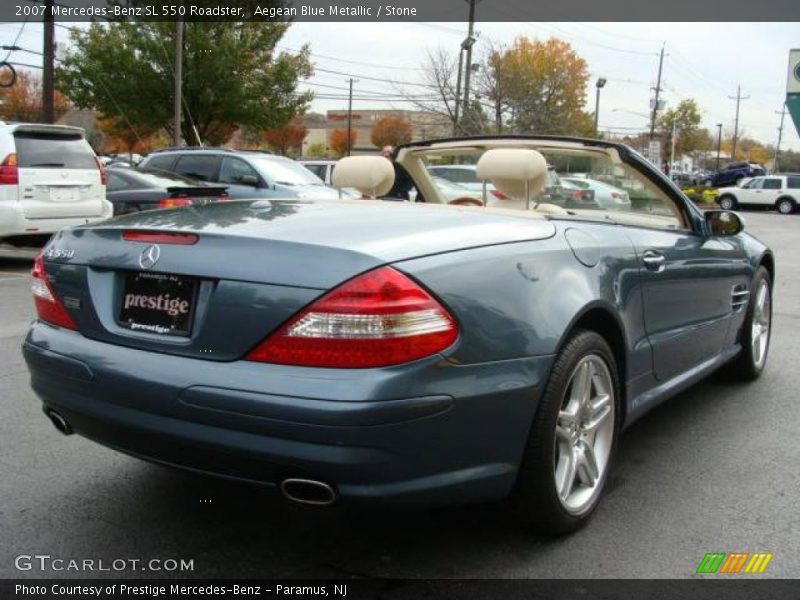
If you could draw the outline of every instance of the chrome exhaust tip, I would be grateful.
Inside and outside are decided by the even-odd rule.
[[[45,412],[46,416],[50,419],[56,429],[64,435],[70,435],[74,433],[73,429],[69,423],[61,414],[56,411],[48,408]]]
[[[336,500],[338,496],[333,487],[325,483],[319,481],[299,478],[290,478],[283,480],[280,484],[280,490],[284,497],[294,502],[311,505],[322,506],[327,506],[333,504]]]

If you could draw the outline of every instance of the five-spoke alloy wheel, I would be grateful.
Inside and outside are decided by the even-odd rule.
[[[595,331],[579,330],[571,335],[555,358],[530,431],[511,501],[518,515],[540,532],[559,534],[574,531],[586,523],[598,504],[612,463],[619,418],[619,378],[616,358],[607,341]]]

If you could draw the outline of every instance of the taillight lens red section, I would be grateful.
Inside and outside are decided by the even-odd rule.
[[[494,197],[501,200],[505,200],[509,198],[504,194],[504,193],[497,189],[492,189],[490,192]]]
[[[41,252],[36,258],[31,272],[32,280],[31,288],[38,317],[41,320],[57,326],[77,331],[77,326],[72,319],[61,302],[55,294],[49,282]]]
[[[126,241],[155,244],[194,245],[198,240],[198,236],[194,234],[159,232],[151,232],[143,231],[127,230],[122,232],[122,239]]]
[[[192,204],[192,200],[188,198],[176,197],[170,197],[162,199],[158,202],[158,209],[174,208],[179,207],[188,206]]]
[[[249,353],[245,360],[300,366],[343,368],[371,368],[405,363],[441,352],[453,344],[458,336],[458,328],[454,319],[425,289],[405,275],[390,267],[383,267],[359,276],[334,289],[303,310]]]
[[[0,165],[0,185],[18,185],[18,171],[16,154],[12,153],[6,156]]]
[[[94,159],[100,173],[101,185],[106,185],[107,181],[106,172],[105,167],[97,156],[95,156]]]

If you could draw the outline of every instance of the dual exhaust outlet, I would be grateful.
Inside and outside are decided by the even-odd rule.
[[[330,485],[320,481],[301,478],[288,478],[280,481],[279,488],[283,496],[293,502],[309,505],[326,506],[333,504],[337,499],[338,495],[334,488]],[[47,408],[44,412],[58,431],[64,435],[70,435],[75,432],[65,417],[55,410]]]

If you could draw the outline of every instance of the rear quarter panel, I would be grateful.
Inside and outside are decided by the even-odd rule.
[[[627,353],[624,381],[651,370],[652,361],[643,326],[641,293],[635,252],[623,229],[619,226],[579,222],[553,221],[557,228],[557,234],[550,239],[490,246],[400,262],[397,266],[429,287],[455,315],[460,325],[460,338],[447,358],[456,363],[465,364],[497,361],[556,353],[579,318],[593,308],[604,309],[622,330]],[[582,233],[574,238],[585,241],[573,251],[564,233],[571,229]]]

